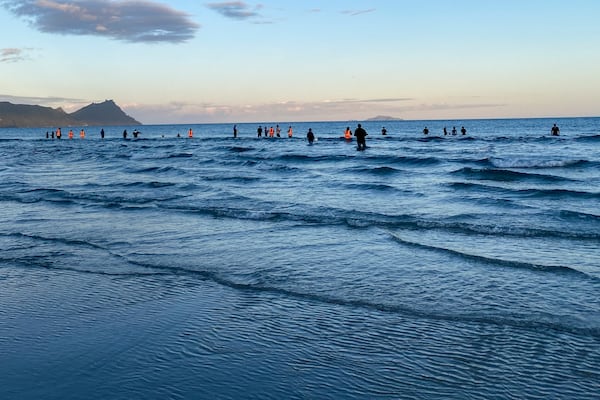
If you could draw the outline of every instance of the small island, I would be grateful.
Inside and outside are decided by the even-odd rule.
[[[364,120],[367,121],[402,121],[403,119],[401,118],[397,118],[389,116],[378,115],[378,116]]]

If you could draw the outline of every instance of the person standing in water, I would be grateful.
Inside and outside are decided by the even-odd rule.
[[[429,131],[429,130],[426,126],[423,130],[423,134],[426,135],[428,135]]]
[[[309,143],[309,144],[313,144],[313,143],[315,139],[314,133],[313,133],[311,128],[309,128],[307,135],[307,139]]]
[[[188,132],[188,138],[193,138],[193,131],[191,127]]]
[[[344,133],[344,137],[346,141],[351,141],[352,139],[352,133],[349,127],[347,127]]]
[[[462,126],[461,129],[461,133],[462,135],[466,135],[466,131],[467,132],[464,126]]]
[[[61,128],[59,127],[56,132],[56,137],[57,139],[61,139],[62,134],[61,132]]]
[[[456,127],[453,127],[452,131],[452,135],[456,135],[457,133]]]
[[[80,138],[83,139],[85,138],[85,132],[83,128],[82,128],[80,132]]]
[[[101,129],[100,133],[101,139],[104,139],[105,135],[104,129]]]
[[[73,139],[74,136],[73,131],[71,128],[68,133],[68,137],[69,139]]]
[[[559,128],[555,123],[551,129],[551,135],[554,136],[559,136],[560,132],[560,130]]]
[[[443,131],[444,135],[446,136],[448,134],[446,126],[445,128],[444,126]]]
[[[293,131],[292,126],[289,126],[287,133],[288,134],[288,138],[292,138],[293,136]]]
[[[276,135],[278,138],[281,137],[280,132],[281,134],[281,129],[279,125],[277,123],[276,128]]]
[[[381,134],[385,136],[386,134],[387,136],[387,131],[385,127],[382,127]]]
[[[366,136],[368,135],[366,131],[362,128],[361,124],[358,124],[358,126],[354,133],[354,135],[357,139],[357,150],[365,150],[366,148]]]
[[[262,137],[262,133],[263,131],[262,126],[259,126],[257,129],[257,136],[258,138]]]
[[[233,130],[233,137],[236,138],[237,138],[237,125],[234,125]]]

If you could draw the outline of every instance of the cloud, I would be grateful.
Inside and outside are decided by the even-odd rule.
[[[374,12],[377,10],[374,8],[370,8],[372,9],[356,10],[345,10],[340,13],[348,15],[352,16],[355,16],[368,13]]]
[[[351,99],[337,100],[333,102],[340,104],[363,103],[389,103],[409,101],[414,100],[413,98],[383,98],[379,99]],[[325,101],[329,103],[331,101]]]
[[[459,103],[455,104],[441,103],[432,103],[430,104],[420,104],[402,108],[403,111],[433,111],[456,110],[460,110],[494,108],[499,108],[508,106],[508,104],[502,103]]]
[[[0,49],[0,62],[15,62],[22,61],[28,58],[26,52],[31,49],[8,48]]]
[[[45,105],[58,103],[73,102],[83,103],[87,100],[61,97],[43,97],[21,96],[17,96],[2,94],[0,94],[0,101],[6,101],[18,104],[34,104]]]
[[[42,32],[69,35],[84,35],[99,36],[127,42],[157,43],[161,42],[180,43],[192,39],[200,26],[191,20],[189,16],[166,5],[144,0],[116,0],[112,1],[92,0],[0,0],[0,4],[17,16],[27,20],[35,28]]]
[[[6,101],[14,104],[37,105],[54,108],[61,108],[67,112],[72,112],[92,102],[88,99],[82,99],[62,97],[47,97],[25,96],[19,96],[0,94],[0,101]]]
[[[226,17],[234,19],[243,20],[261,16],[257,11],[253,11],[249,5],[242,1],[233,1],[231,2],[209,3],[208,2],[207,7],[221,14]],[[263,7],[259,5],[254,8],[254,10],[258,10]]]
[[[257,104],[246,104],[228,105],[206,102],[202,103],[175,101],[158,104],[126,103],[118,103],[123,110],[145,124],[227,123],[271,122],[275,123],[288,122],[337,120],[341,121],[360,120],[382,115],[408,119],[455,119],[460,117],[481,116],[477,110],[509,107],[509,104],[477,102],[437,103],[420,103],[411,98],[388,98],[366,99],[345,99],[316,101],[312,102],[287,101]],[[32,104],[64,109],[67,112],[72,112],[98,100],[57,97],[31,97],[4,95],[0,94],[0,101],[7,101],[17,104]]]
[[[228,105],[209,103],[196,103],[174,102],[166,104],[136,104],[124,105],[127,110],[138,119],[148,124],[179,123],[211,123],[234,122],[280,121],[311,121],[336,119],[343,120],[349,120],[367,118],[384,113],[395,116],[400,108],[397,102],[404,102],[413,100],[408,98],[388,98],[386,99],[348,99],[307,102],[285,101],[281,102],[246,105]]]

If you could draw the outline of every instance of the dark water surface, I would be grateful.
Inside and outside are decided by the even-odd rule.
[[[233,140],[230,125],[196,125],[194,139],[186,139],[188,126],[143,126],[141,140],[122,140],[123,127],[106,127],[106,140],[90,127],[84,140],[54,140],[44,140],[45,130],[0,129],[0,399],[169,399],[189,398],[394,399],[485,398],[594,399],[600,392],[600,118],[560,119],[386,122],[388,137],[380,136],[382,123],[366,123],[368,150],[358,153],[354,145],[339,139],[348,123],[295,123],[295,138],[256,139],[256,124],[239,124],[240,137]],[[468,136],[443,136],[441,128],[466,125]],[[319,140],[309,147],[303,137],[310,126]],[[553,122],[560,124],[561,137],[548,136]],[[431,132],[426,138],[420,133],[426,124]]]

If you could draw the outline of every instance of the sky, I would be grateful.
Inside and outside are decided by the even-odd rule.
[[[20,104],[38,104],[73,112],[91,103],[113,99],[125,112],[145,124],[360,120],[382,115],[402,119],[448,119],[600,116],[600,0],[363,0],[163,1],[141,0],[0,0],[0,100]]]

